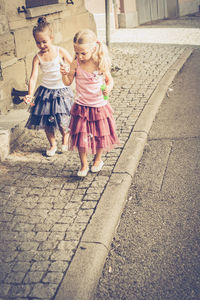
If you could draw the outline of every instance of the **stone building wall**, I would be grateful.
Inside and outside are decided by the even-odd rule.
[[[66,0],[58,0],[56,5],[55,4],[27,9],[26,13],[24,12],[18,12],[18,8],[22,11],[25,6],[25,0],[0,0],[0,114],[5,114],[11,109],[20,107],[20,105],[13,105],[12,89],[23,90],[27,90],[27,86],[31,71],[33,57],[38,50],[32,35],[32,29],[34,25],[36,25],[38,17],[42,15],[46,15],[48,21],[52,24],[54,35],[54,43],[64,47],[73,55],[73,49],[72,38],[77,31],[83,28],[90,28],[96,32],[96,25],[93,16],[85,7],[84,0],[73,0],[73,4],[66,4]]]
[[[178,0],[179,2],[179,15],[182,16],[196,12],[200,11],[199,10],[200,2],[200,0]]]

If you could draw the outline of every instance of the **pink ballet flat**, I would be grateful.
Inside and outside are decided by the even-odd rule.
[[[89,168],[86,169],[82,171],[80,169],[77,173],[77,176],[80,177],[85,177],[87,174],[89,170]]]

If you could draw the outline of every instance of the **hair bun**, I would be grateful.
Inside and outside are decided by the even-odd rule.
[[[39,17],[37,22],[39,26],[39,24],[43,24],[46,23],[46,17],[42,16],[43,17]]]

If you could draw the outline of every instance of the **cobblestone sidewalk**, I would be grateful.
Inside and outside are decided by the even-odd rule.
[[[187,48],[183,46],[161,45],[116,44],[112,49],[113,63],[113,73],[115,85],[110,101],[113,108],[121,144],[118,148],[104,156],[105,165],[101,172],[97,175],[89,173],[85,179],[77,179],[76,174],[79,164],[78,153],[57,154],[52,158],[46,158],[44,155],[47,143],[43,132],[34,132],[26,130],[23,136],[18,141],[18,145],[15,152],[11,154],[5,162],[0,164],[0,271],[0,299],[13,299],[17,300],[26,299],[53,299],[76,251],[82,235],[94,213],[99,201],[112,173],[114,167],[121,153],[140,114],[155,88],[165,73],[183,52]]]

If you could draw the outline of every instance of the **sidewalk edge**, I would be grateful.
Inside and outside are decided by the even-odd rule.
[[[115,232],[126,202],[126,198],[132,179],[144,150],[148,134],[160,106],[169,86],[192,53],[193,49],[186,49],[176,61],[169,69],[158,84],[152,95],[140,115],[127,142],[123,151],[118,160],[108,184],[99,202],[97,209],[84,233],[79,246],[63,280],[54,299],[57,300],[92,300],[100,276]]]

